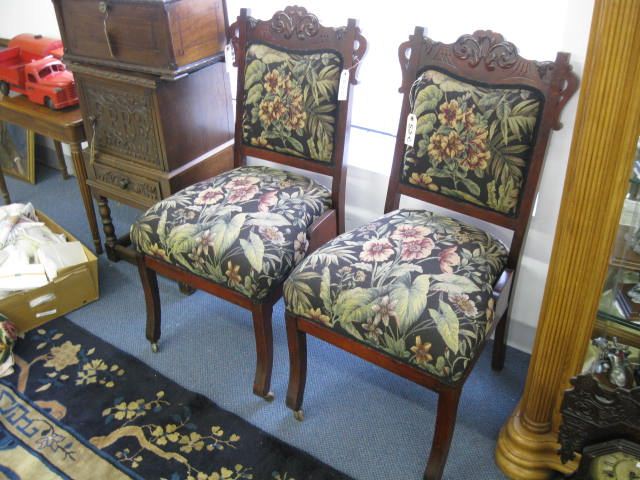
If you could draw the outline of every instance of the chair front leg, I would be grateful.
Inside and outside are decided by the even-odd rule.
[[[507,309],[499,320],[498,324],[496,327],[492,352],[492,369],[495,371],[501,371],[504,366],[506,354],[506,345],[508,328],[509,318],[509,309]]]
[[[146,266],[144,260],[144,255],[138,255],[137,259],[138,269],[144,292],[147,316],[146,327],[146,337],[151,344],[151,348],[154,353],[158,351],[158,343],[161,333],[161,309],[157,279],[157,275],[155,271]]]
[[[439,393],[437,409],[437,415],[434,435],[430,454],[424,475],[424,480],[440,480],[442,477],[449,451],[454,431],[456,421],[458,404],[461,392],[461,387],[457,388],[444,390]]]
[[[274,399],[274,395],[270,390],[273,360],[273,350],[272,317],[273,305],[270,303],[253,304],[252,313],[257,354],[256,369],[253,390],[254,394],[261,397],[270,402]]]
[[[294,411],[294,416],[298,421],[303,421],[303,412],[301,408],[303,400],[306,381],[307,365],[307,354],[306,333],[297,328],[297,321],[295,317],[287,313],[285,314],[290,366],[289,381],[286,402],[287,407]]]

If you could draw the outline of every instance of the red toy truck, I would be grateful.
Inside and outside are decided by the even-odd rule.
[[[7,49],[0,52],[0,93],[7,96],[10,91],[24,94],[33,102],[45,105],[52,109],[59,109],[78,104],[78,99],[73,74],[67,70],[62,62],[58,59],[62,53],[62,41],[44,37],[39,35],[21,34],[11,40]]]

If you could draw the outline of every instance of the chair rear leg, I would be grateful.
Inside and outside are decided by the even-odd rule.
[[[495,371],[501,371],[504,367],[506,352],[506,344],[509,319],[509,311],[508,308],[500,319],[495,331],[493,348],[492,353],[492,369]]]
[[[454,431],[456,421],[458,404],[461,392],[461,387],[456,389],[444,390],[439,393],[437,409],[437,415],[434,435],[430,454],[424,474],[424,480],[440,480],[442,477],[449,451]]]
[[[260,304],[254,304],[252,311],[257,356],[256,367],[253,389],[254,394],[261,397],[270,402],[274,399],[274,395],[270,390],[273,360],[272,310],[274,306],[270,303],[264,303]]]
[[[303,401],[305,387],[306,383],[307,363],[307,352],[306,333],[297,329],[297,320],[292,316],[285,314],[290,364],[289,382],[286,400],[286,405],[294,411],[294,416],[298,421],[303,421],[303,412],[301,408]]]
[[[137,261],[139,273],[144,292],[145,298],[147,316],[146,327],[146,337],[151,344],[151,348],[154,353],[158,351],[158,343],[161,333],[161,310],[157,278],[156,272],[146,266],[144,262],[144,255],[139,255]]]

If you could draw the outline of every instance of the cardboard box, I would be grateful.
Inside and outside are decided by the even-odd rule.
[[[25,332],[72,311],[98,299],[99,293],[97,257],[83,245],[84,251],[88,260],[84,263],[69,267],[60,270],[56,279],[48,284],[39,288],[14,294],[0,301],[0,312],[8,317],[16,326],[19,333]],[[70,233],[66,231],[41,212],[37,211],[37,215],[40,221],[44,223],[55,233],[62,233],[70,241],[78,241]]]

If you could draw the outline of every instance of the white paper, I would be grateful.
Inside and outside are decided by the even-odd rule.
[[[415,114],[411,113],[408,115],[405,133],[405,145],[412,147],[414,146],[416,129],[417,123],[417,118]]]
[[[347,100],[349,83],[349,70],[346,69],[341,72],[338,91],[338,101],[343,101]]]
[[[39,261],[44,267],[50,281],[54,280],[57,276],[59,270],[68,267],[87,262],[87,258],[83,248],[80,242],[70,242],[62,244],[50,244],[41,246],[37,252],[37,257]]]

